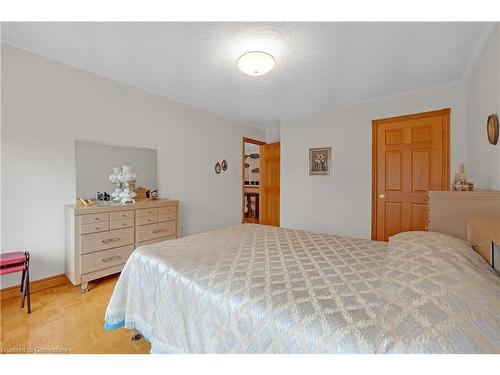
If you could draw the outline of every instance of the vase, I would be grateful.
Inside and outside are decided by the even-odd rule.
[[[116,189],[115,190],[111,195],[114,201],[118,201],[121,200],[120,195],[122,192],[122,183],[119,178],[120,172],[120,168],[118,167],[113,167],[113,173],[109,176],[109,180],[110,180],[112,184],[116,185]]]
[[[138,195],[131,189],[131,185],[133,185],[137,178],[137,175],[134,170],[133,166],[122,166],[122,170],[119,176],[120,181],[124,184],[124,190],[120,194],[121,199],[121,203],[125,204],[128,203],[135,203],[134,198]]]

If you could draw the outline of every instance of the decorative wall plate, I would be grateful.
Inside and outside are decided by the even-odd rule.
[[[225,161],[227,160],[223,160],[221,166],[223,171],[226,171],[228,167],[228,163]]]
[[[498,141],[499,137],[499,123],[498,116],[495,114],[490,114],[487,121],[487,131],[488,139],[491,144],[496,145]]]
[[[215,165],[215,172],[216,174],[220,174],[221,170],[221,165],[218,161]]]

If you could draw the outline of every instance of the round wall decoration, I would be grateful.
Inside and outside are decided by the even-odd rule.
[[[221,166],[223,171],[226,171],[228,167],[228,164],[226,160],[223,160]]]
[[[496,114],[492,114],[488,116],[487,125],[487,131],[488,139],[491,144],[496,145],[498,141],[499,137],[499,122],[498,117]]]
[[[221,170],[221,165],[218,161],[215,165],[215,172],[216,174],[220,174]]]

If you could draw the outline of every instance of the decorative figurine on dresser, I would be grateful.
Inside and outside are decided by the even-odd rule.
[[[112,195],[113,201],[90,203],[89,199],[80,199],[76,205],[66,206],[66,255],[65,272],[70,281],[75,285],[80,285],[81,293],[85,294],[88,290],[88,282],[102,277],[121,272],[129,256],[139,246],[178,238],[179,232],[179,202],[175,200],[161,199],[154,200],[145,198],[134,200],[136,193],[134,192],[136,175],[132,167],[123,167],[119,174],[119,168],[114,168],[113,175],[108,178],[117,188]]]
[[[474,189],[474,185],[470,180],[469,182],[465,173],[465,169],[464,164],[460,164],[458,173],[455,174],[452,183],[451,190],[454,191],[473,191]]]

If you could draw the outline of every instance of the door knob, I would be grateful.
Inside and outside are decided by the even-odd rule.
[[[385,198],[385,193],[384,195],[383,193],[379,195],[378,198],[383,199]]]

